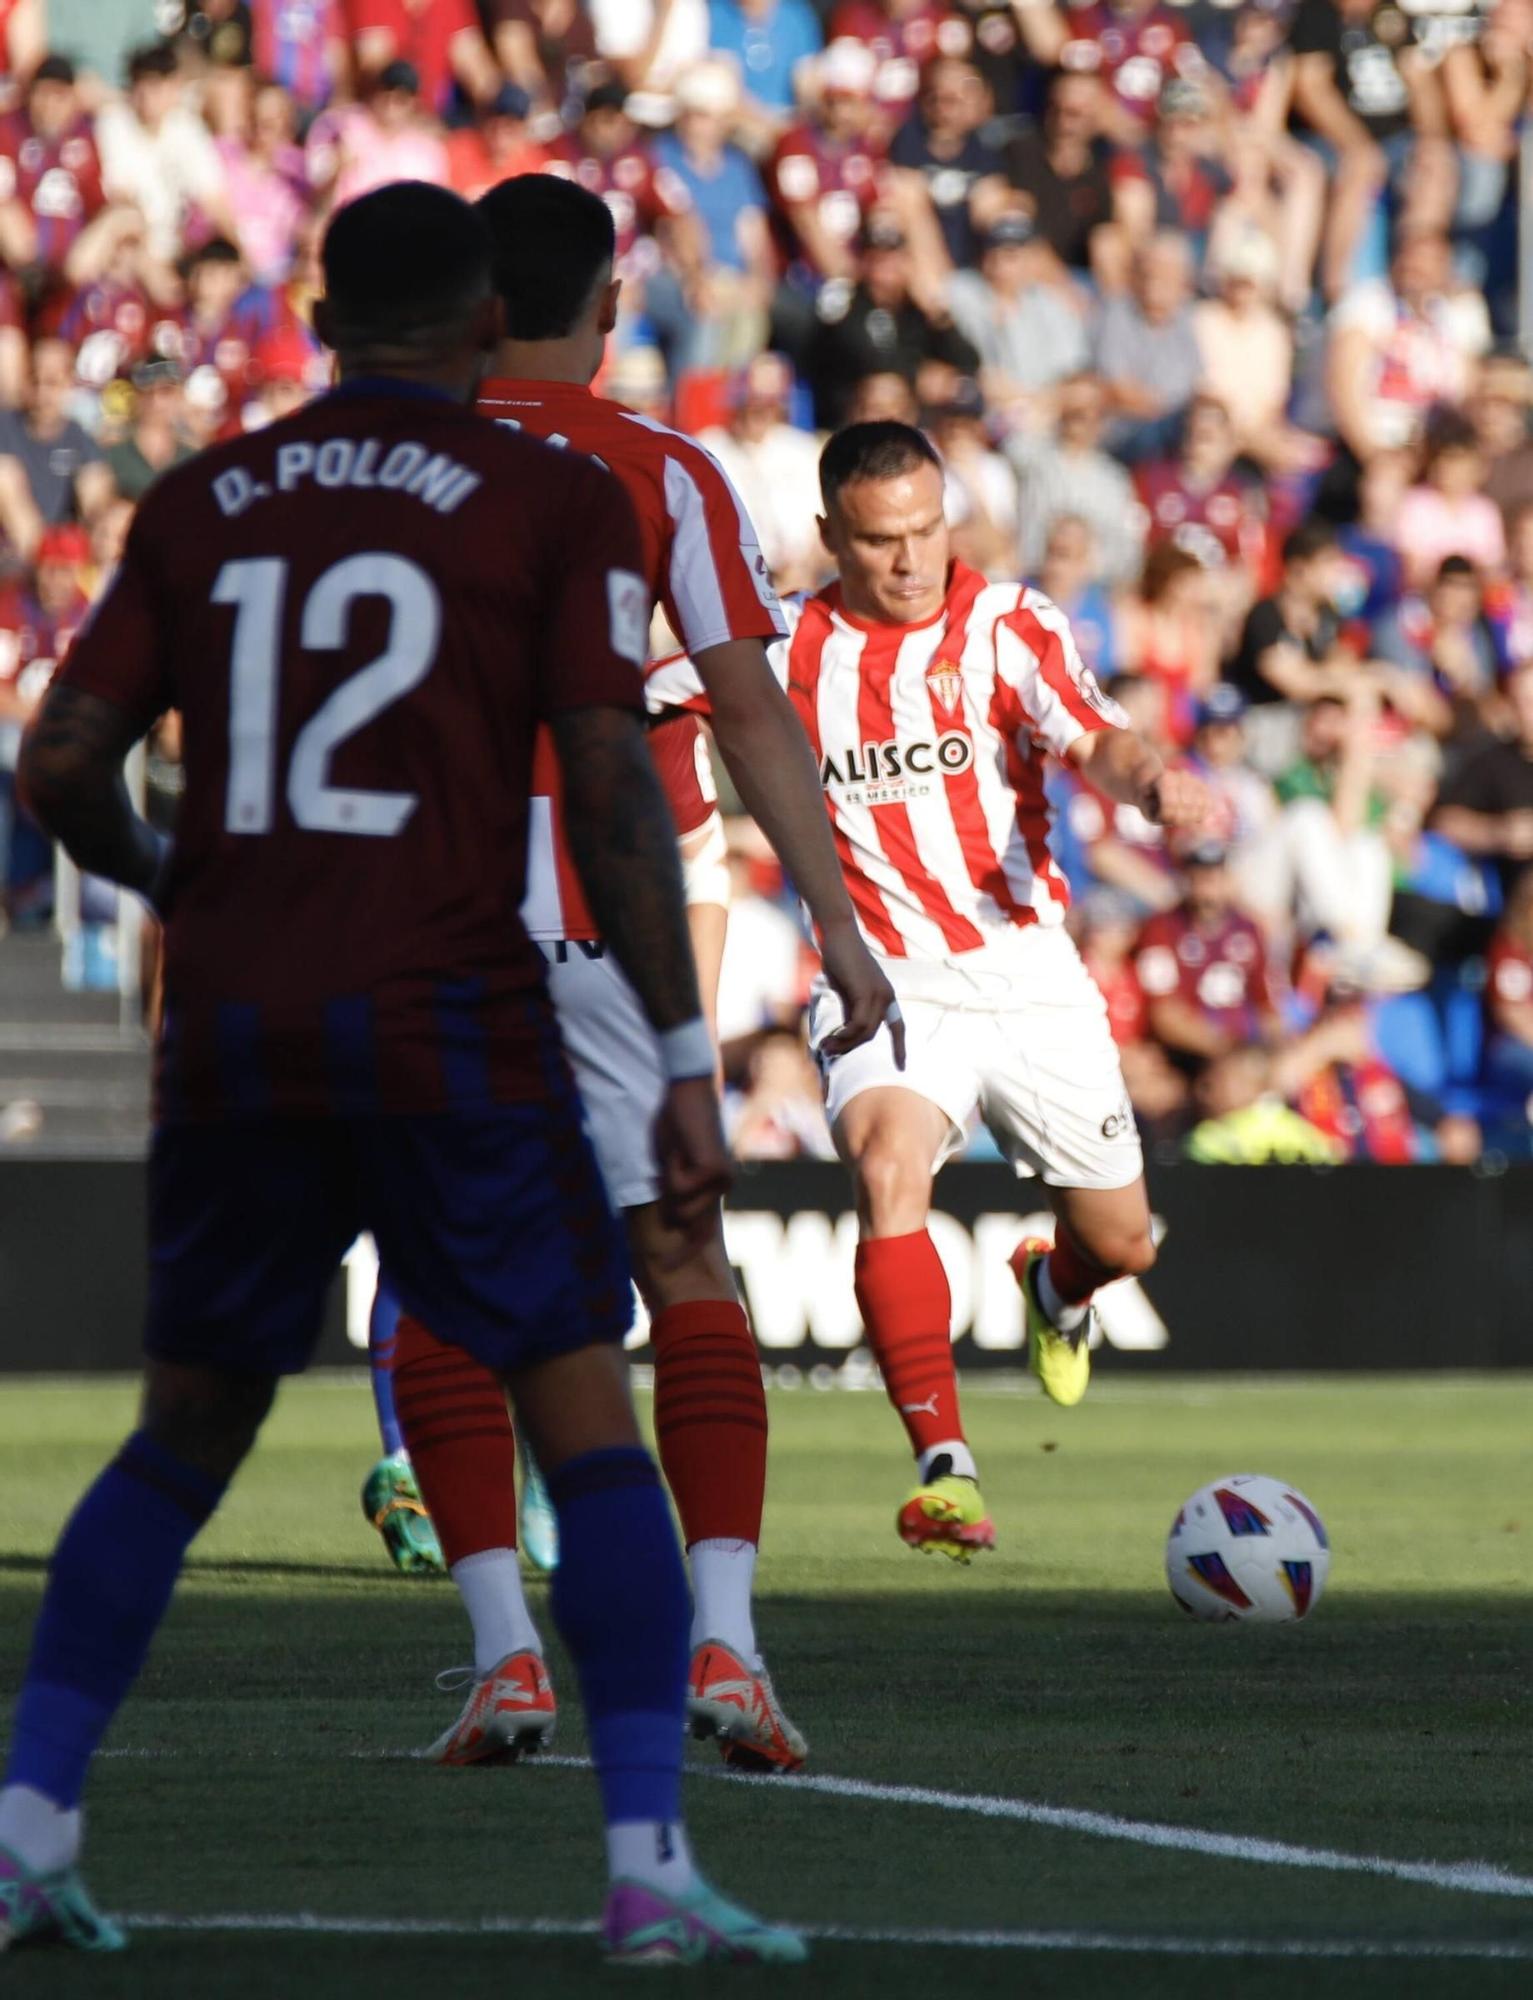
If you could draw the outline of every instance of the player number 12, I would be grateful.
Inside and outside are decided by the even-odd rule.
[[[433,582],[417,565],[399,556],[374,551],[340,560],[318,578],[305,598],[300,621],[300,644],[307,651],[337,650],[345,644],[351,607],[358,598],[382,596],[391,608],[385,651],[334,688],[296,736],[288,772],[287,803],[297,826],[309,831],[378,837],[398,835],[419,803],[414,794],[341,788],[329,784],[331,761],[341,745],[423,681],[435,660],[441,624],[441,603]],[[236,607],[231,659],[230,754],[225,825],[230,833],[261,834],[271,831],[274,813],[276,746],[283,612],[290,565],[276,557],[227,561],[214,581],[212,602]]]

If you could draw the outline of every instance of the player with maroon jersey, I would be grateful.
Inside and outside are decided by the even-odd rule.
[[[918,1461],[919,1482],[896,1515],[905,1542],[964,1561],[995,1541],[959,1412],[948,1279],[927,1226],[934,1178],[978,1113],[1021,1176],[1041,1177],[1059,1219],[1055,1244],[1024,1238],[1011,1262],[1023,1293],[1030,1363],[1055,1402],[1076,1403],[1087,1387],[1090,1299],[1103,1284],[1154,1263],[1138,1140],[1103,1002],[1063,927],[1070,892],[1048,849],[1047,754],[1087,771],[1100,791],[1167,825],[1198,822],[1205,804],[1200,781],[1165,765],[1083,667],[1063,614],[1035,589],[987,580],[949,557],[941,461],[919,430],[888,422],[853,425],[832,438],[821,457],[822,533],[840,578],[795,610],[793,638],[773,655],[815,752],[840,862],[865,935],[890,976],[906,1018],[906,1060],[883,1033],[851,1051],[839,1046],[840,1003],[820,980],[811,1001],[810,1030],[837,1149],[852,1171],[859,1226],[855,1284],[869,1342]],[[682,661],[650,676],[650,702],[685,699],[695,684]]]
[[[122,1943],[78,1881],[79,1798],[95,1748],[141,1666],[189,1546],[254,1440],[281,1377],[307,1365],[335,1267],[359,1228],[372,1228],[401,1295],[512,1387],[547,1473],[565,1551],[554,1606],[581,1673],[614,1874],[603,1931],[615,1959],[802,1958],[802,1941],[728,1905],[697,1877],[678,1818],[687,1661],[685,1581],[656,1468],[640,1445],[620,1349],[629,1318],[626,1262],[561,1052],[538,953],[515,915],[524,888],[533,735],[546,722],[558,740],[584,885],[661,1038],[669,1077],[659,1146],[670,1213],[683,1235],[705,1223],[728,1175],[668,816],[643,743],[640,675],[648,616],[632,510],[616,480],[586,459],[483,424],[468,406],[501,321],[483,221],[446,191],[403,183],[343,209],[327,235],[317,327],[339,355],[340,386],[308,409],[167,474],[139,508],[122,566],[29,733],[20,774],[37,812],[80,865],[153,897],[166,919],[166,975],[150,1190],[149,1357],[142,1424],[78,1508],[55,1552],[0,1794],[0,1942]],[[120,768],[129,748],[168,706],[183,716],[187,789],[170,856],[130,807]]]
[[[590,393],[617,310],[613,221],[599,197],[554,178],[532,175],[500,185],[480,201],[496,241],[496,280],[508,313],[508,338],[479,397],[483,413],[610,466],[634,499],[642,538],[643,616],[657,601],[688,646],[712,698],[715,736],[743,797],[803,893],[821,930],[827,972],[848,1003],[847,1047],[872,1037],[893,996],[861,941],[831,845],[803,735],[771,672],[763,648],[785,629],[753,530],[720,468],[697,443]],[[737,1294],[717,1212],[705,1241],[687,1244],[666,1221],[651,1138],[662,1083],[654,1038],[629,986],[604,956],[603,935],[562,858],[567,821],[555,792],[538,802],[525,920],[550,959],[550,983],[612,1199],[623,1211],[639,1284],[652,1315],[658,1444],[691,1559],[695,1599],[690,1702],[694,1728],[718,1737],[727,1760],[792,1770],[804,1761],[805,1744],[782,1713],[758,1653],[750,1603],[766,1478],[766,1410],[755,1343]],[[517,1567],[513,1436],[503,1397],[483,1368],[438,1343],[411,1312],[400,1321],[394,1355],[395,1407],[413,1470],[474,1625],[477,1679],[460,1718],[433,1749],[444,1762],[468,1763],[542,1740],[554,1713]],[[707,899],[715,899],[721,841],[698,816],[695,721],[671,717],[657,733],[684,837],[691,826]],[[473,1406],[472,1437],[441,1423],[441,1411]],[[705,946],[715,971],[723,934],[716,900]]]

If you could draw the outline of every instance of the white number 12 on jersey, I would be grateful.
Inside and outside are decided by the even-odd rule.
[[[378,596],[389,602],[390,622],[385,651],[334,688],[300,732],[294,744],[285,792],[296,825],[308,831],[379,837],[398,835],[419,803],[414,794],[339,788],[328,783],[332,758],[341,745],[423,681],[435,660],[441,625],[441,602],[432,581],[417,565],[401,557],[377,552],[347,557],[321,574],[304,601],[299,640],[307,651],[337,650],[345,644],[351,607],[358,598]],[[225,825],[231,833],[265,834],[273,827],[282,620],[289,565],[279,558],[228,561],[215,579],[212,602],[237,608],[231,655],[230,752]]]

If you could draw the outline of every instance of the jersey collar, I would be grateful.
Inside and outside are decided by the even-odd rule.
[[[855,630],[869,634],[897,632],[906,633],[930,629],[948,618],[953,597],[966,581],[977,574],[955,559],[950,564],[946,590],[942,602],[934,613],[925,619],[899,624],[869,619],[853,613],[846,607],[839,578],[827,586],[822,594],[825,602],[836,618]]]

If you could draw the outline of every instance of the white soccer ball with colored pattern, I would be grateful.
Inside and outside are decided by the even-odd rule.
[[[1208,1621],[1288,1622],[1306,1617],[1322,1595],[1330,1567],[1329,1539],[1319,1513],[1297,1488],[1265,1475],[1239,1474],[1214,1481],[1195,1492],[1177,1514],[1166,1545],[1166,1576],[1175,1600],[1194,1617]]]

